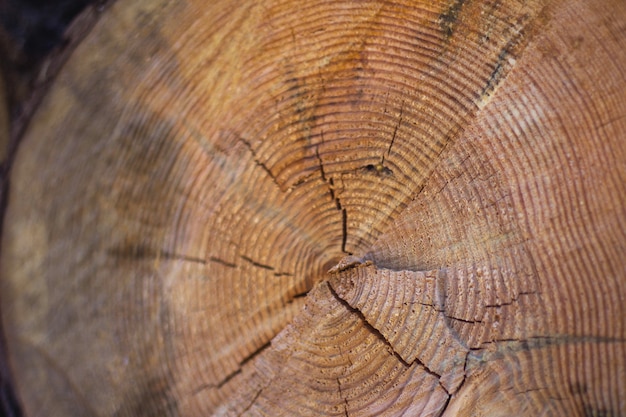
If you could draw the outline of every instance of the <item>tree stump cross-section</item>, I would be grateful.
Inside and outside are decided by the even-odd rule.
[[[486,416],[527,415],[616,416],[626,414],[626,177],[626,3],[619,1],[335,1],[136,1],[114,2],[67,62],[25,133],[12,168],[0,259],[2,316],[15,386],[27,416],[415,416]]]

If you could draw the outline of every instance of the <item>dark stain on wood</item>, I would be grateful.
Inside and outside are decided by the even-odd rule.
[[[455,0],[447,10],[439,16],[439,24],[446,38],[450,38],[453,34],[462,8],[466,0]]]

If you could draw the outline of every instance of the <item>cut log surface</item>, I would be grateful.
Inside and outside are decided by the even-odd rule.
[[[379,2],[321,1],[117,1],[73,54],[29,126],[13,166],[2,240],[2,317],[15,384],[27,416],[512,416],[626,416],[626,13],[625,1],[411,1]]]

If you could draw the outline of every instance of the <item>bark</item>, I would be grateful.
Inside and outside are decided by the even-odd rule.
[[[62,70],[27,130],[13,166],[2,240],[2,314],[16,386],[27,416],[374,415],[472,416],[525,415],[609,416],[626,414],[626,203],[626,6],[625,2],[543,1],[331,2],[157,1],[115,2]]]
[[[9,146],[9,114],[6,96],[6,91],[2,75],[0,72],[0,178],[0,214],[3,214],[6,205],[7,177],[8,166],[7,162]],[[3,330],[2,322],[0,320],[0,415],[4,417],[19,417],[21,414],[12,385],[12,381],[6,355],[6,342]],[[0,315],[2,311],[2,306],[0,302]],[[0,234],[2,229],[0,228]]]

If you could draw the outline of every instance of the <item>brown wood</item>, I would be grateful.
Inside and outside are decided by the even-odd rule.
[[[626,162],[626,5],[623,1],[278,2],[136,1],[116,2],[71,57],[26,132],[14,164],[2,242],[2,313],[16,385],[27,416],[382,415],[502,416],[506,415],[611,416],[626,415]]]

